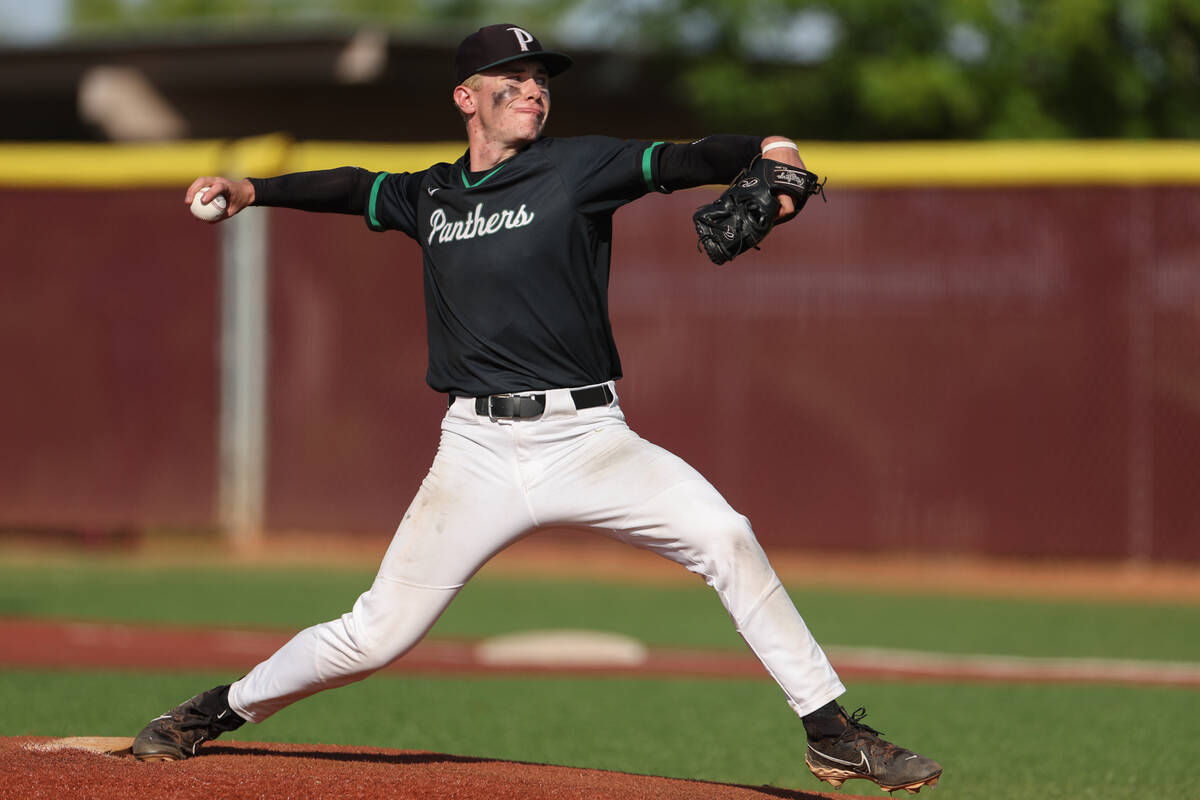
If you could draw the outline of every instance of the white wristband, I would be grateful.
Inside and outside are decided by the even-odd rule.
[[[794,142],[786,141],[778,141],[762,147],[761,153],[765,155],[770,150],[781,148],[787,148],[800,152],[798,147]]]

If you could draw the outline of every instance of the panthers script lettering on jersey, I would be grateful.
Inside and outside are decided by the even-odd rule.
[[[444,209],[438,208],[430,216],[430,232],[427,243],[432,244],[435,239],[440,243],[470,239],[493,234],[503,229],[513,229],[527,226],[532,223],[535,216],[523,203],[517,210],[505,209],[486,216],[481,202],[467,215],[465,219],[450,221]]]

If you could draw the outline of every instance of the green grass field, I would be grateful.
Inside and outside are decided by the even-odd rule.
[[[821,643],[831,645],[892,647],[958,653],[1121,658],[1200,662],[1200,606],[1187,604],[1101,603],[915,595],[907,592],[812,590],[791,586],[789,593]],[[0,565],[0,616],[294,629],[341,615],[371,582],[373,571],[352,569],[155,568],[83,562],[50,566]],[[570,627],[619,632],[662,646],[743,648],[715,594],[697,579],[693,584],[662,586],[597,581],[495,578],[484,574],[469,582],[431,633],[436,637],[477,637],[530,629]]]
[[[241,729],[231,739],[374,745],[810,790],[825,789],[802,766],[803,731],[771,681],[398,676],[382,675],[293,705],[261,725]],[[947,769],[941,785],[925,794],[956,798],[1184,798],[1197,796],[1189,766],[1200,738],[1200,691],[1099,686],[865,682],[852,684],[843,702],[870,708],[868,721],[894,738],[941,760]],[[942,651],[1200,661],[1200,608],[1191,605],[1060,602],[923,596],[906,593],[812,592],[793,587],[790,592],[821,642],[830,645],[888,646]],[[51,566],[0,566],[0,616],[142,621],[178,624],[297,628],[342,613],[372,577],[364,570],[154,569],[82,563]],[[519,580],[483,574],[468,586],[439,623],[433,636],[478,636],[550,626],[616,630],[662,646],[742,647],[712,592],[701,585],[654,586],[572,580]],[[180,674],[12,670],[0,672],[0,735],[116,735],[133,733],[150,717],[195,692],[237,676],[214,673]],[[847,792],[883,795],[865,782],[854,781]]]

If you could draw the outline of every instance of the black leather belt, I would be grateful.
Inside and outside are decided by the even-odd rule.
[[[494,419],[498,418],[509,419],[530,418],[540,416],[545,410],[545,394],[541,393],[512,395],[508,394],[494,395],[475,398],[474,403],[476,414]],[[603,385],[573,390],[570,393],[576,409],[582,409],[609,405],[613,400],[613,393],[607,385]]]

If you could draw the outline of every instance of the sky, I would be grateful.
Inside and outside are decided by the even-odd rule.
[[[64,16],[67,8],[68,0],[0,0],[0,40],[27,42],[35,42],[53,38],[61,32]]]

